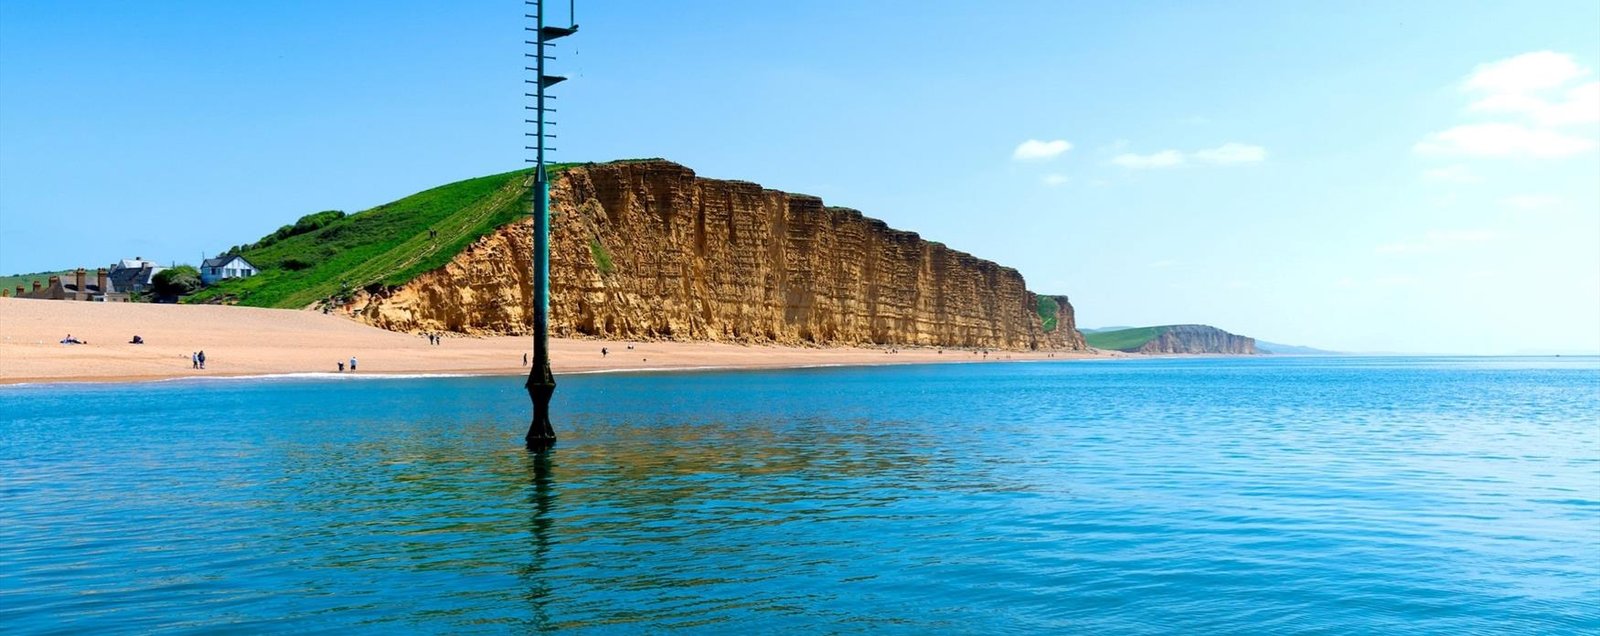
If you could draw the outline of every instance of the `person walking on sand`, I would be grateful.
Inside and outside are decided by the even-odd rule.
[[[608,354],[608,350],[606,347],[602,347],[602,356],[603,358],[607,356]]]
[[[349,362],[349,368],[351,372],[355,372],[357,369],[357,361],[356,357],[352,356]]]
[[[200,370],[205,370],[206,360],[206,353],[202,350],[197,353],[197,358]]]
[[[199,362],[198,353],[192,351],[191,356],[192,369],[199,369]]]
[[[526,367],[528,364],[528,354],[524,353],[522,362],[522,366]]]
[[[337,364],[338,372],[343,373],[345,369],[345,364],[343,361],[339,361],[335,364]]]

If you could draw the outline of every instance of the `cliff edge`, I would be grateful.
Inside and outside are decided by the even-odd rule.
[[[563,337],[700,340],[797,345],[900,345],[1077,350],[1087,349],[1067,297],[1032,294],[1017,271],[926,240],[850,209],[826,206],[816,197],[765,189],[755,183],[701,178],[684,165],[656,160],[571,167],[552,185],[551,334]],[[356,315],[366,323],[396,331],[450,331],[478,334],[529,333],[531,219],[505,225],[471,244],[443,266],[399,286],[370,291]]]
[[[1211,326],[1191,324],[1119,329],[1087,333],[1087,343],[1096,348],[1134,353],[1157,354],[1221,354],[1252,355],[1258,353],[1254,338],[1233,334]]]

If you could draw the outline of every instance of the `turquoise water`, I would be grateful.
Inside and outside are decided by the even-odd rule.
[[[1484,359],[1284,358],[1008,363],[770,372],[563,376],[555,407],[562,443],[550,454],[533,456],[517,447],[526,424],[527,398],[515,378],[223,381],[0,389],[0,633],[279,632],[306,633],[649,633],[674,630],[702,633],[1523,634],[1594,633],[1600,618],[1600,358]]]

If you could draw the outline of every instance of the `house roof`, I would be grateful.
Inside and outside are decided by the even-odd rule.
[[[206,268],[217,267],[222,267],[236,259],[243,261],[248,266],[254,269],[260,269],[240,255],[236,254],[226,254],[213,258],[205,259],[202,263],[202,267]]]
[[[113,264],[112,270],[127,269],[139,269],[148,266],[155,266],[156,264],[150,261],[135,258],[133,259],[123,259],[118,262]]]
[[[108,274],[108,283],[117,290],[124,291],[138,287],[151,285],[154,274],[167,269],[145,261],[145,266],[136,268],[114,268]]]

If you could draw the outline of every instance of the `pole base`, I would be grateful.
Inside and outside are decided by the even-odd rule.
[[[526,386],[533,405],[533,417],[525,439],[527,446],[530,450],[540,450],[549,448],[555,444],[557,438],[549,416],[549,404],[556,387],[555,381],[549,367],[548,359],[535,361]]]

